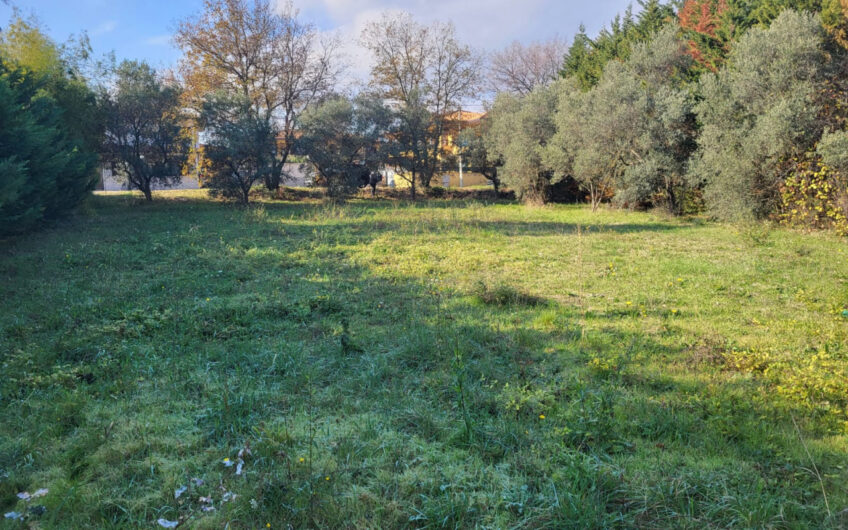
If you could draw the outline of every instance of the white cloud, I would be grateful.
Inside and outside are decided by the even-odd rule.
[[[369,52],[359,45],[360,36],[367,23],[378,18],[385,10],[408,11],[421,22],[450,21],[455,25],[460,40],[480,51],[489,51],[502,48],[515,40],[522,42],[542,41],[555,37],[570,39],[581,23],[586,23],[590,33],[595,32],[628,6],[629,0],[596,0],[589,2],[581,0],[342,0],[293,0],[303,19],[314,22],[320,27],[339,36],[342,42],[341,51],[348,66],[348,77],[352,80],[362,80],[367,78],[372,60]],[[281,8],[289,0],[276,0]]]
[[[562,32],[563,28],[556,28],[557,21],[568,29],[572,25],[575,30],[580,20],[568,21],[568,4],[577,5],[583,2],[540,0],[524,0],[519,3],[514,0],[362,0],[354,2],[347,0],[302,0],[294,3],[306,17],[322,18],[335,25],[351,28],[356,21],[361,23],[366,14],[373,14],[371,18],[385,10],[401,10],[409,12],[422,22],[443,21],[452,21],[465,42],[477,48],[485,49],[500,47],[513,40],[541,40]],[[540,26],[548,26],[548,30],[539,35],[535,30]],[[619,5],[624,2],[611,2]]]
[[[147,38],[144,42],[145,44],[153,46],[166,46],[171,43],[172,35],[168,34],[161,34],[163,35],[158,35]]]
[[[96,27],[90,33],[95,36],[101,35],[113,32],[117,27],[118,23],[114,20],[109,20],[102,23]]]

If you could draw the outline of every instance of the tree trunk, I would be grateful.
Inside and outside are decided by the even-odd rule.
[[[483,173],[484,176],[492,183],[495,193],[498,194],[500,190],[500,183],[496,172],[489,174]]]
[[[141,188],[142,193],[143,193],[145,198],[148,202],[152,202],[152,193],[150,184],[149,183],[147,184]]]
[[[268,191],[276,192],[280,188],[281,182],[281,175],[279,170],[278,172],[275,166],[270,174],[266,175],[264,179],[264,183]],[[279,166],[281,171],[282,168],[282,164]]]
[[[589,189],[592,212],[596,212],[598,207],[599,199],[599,193],[598,188],[597,190],[593,184]]]
[[[414,201],[416,198],[416,176],[414,171],[412,172],[411,185],[411,199]]]
[[[264,180],[265,185],[268,190],[274,192],[278,190],[280,186],[280,180],[279,176],[267,175]]]

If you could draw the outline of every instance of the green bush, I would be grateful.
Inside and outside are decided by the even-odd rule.
[[[432,186],[429,191],[429,196],[432,198],[446,198],[446,190],[444,187],[436,186]]]
[[[63,110],[49,91],[43,89],[45,79],[4,64],[0,68],[0,139],[0,173],[4,177],[0,183],[0,233],[5,235],[24,232],[31,229],[43,220],[55,218],[74,208],[95,185],[94,172],[97,158],[95,154],[87,150],[81,141],[71,136],[62,120]]]
[[[528,306],[534,306],[542,304],[543,300],[538,297],[522,292],[511,286],[503,283],[499,283],[491,286],[481,281],[476,284],[473,294],[480,303],[487,305],[502,306],[500,307],[521,305]]]

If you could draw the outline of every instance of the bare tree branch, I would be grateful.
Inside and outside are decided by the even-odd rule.
[[[545,42],[532,44],[526,46],[516,41],[511,44],[501,51],[493,54],[490,60],[489,81],[496,92],[508,92],[518,94],[529,94],[535,86],[547,84],[557,79],[567,50],[567,44],[558,37]]]

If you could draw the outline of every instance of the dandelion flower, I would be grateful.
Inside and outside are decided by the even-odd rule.
[[[330,476],[326,476],[325,479],[326,481],[330,481]]]
[[[299,457],[299,462],[302,463],[305,461],[305,458],[301,457],[300,459]]]
[[[546,418],[544,414],[540,414],[539,417],[540,420],[544,420]]]

